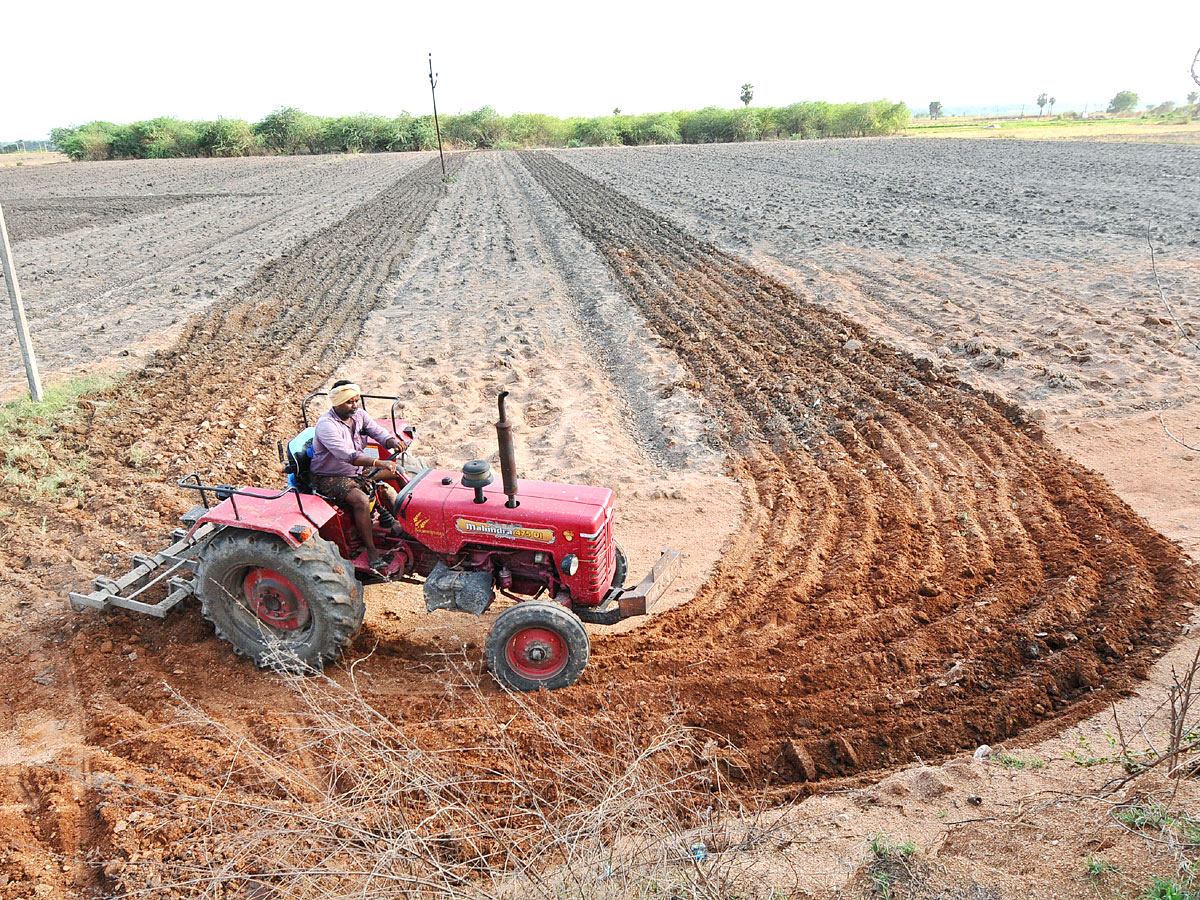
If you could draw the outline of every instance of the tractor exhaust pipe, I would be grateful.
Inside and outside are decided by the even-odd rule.
[[[499,419],[496,424],[503,489],[508,498],[505,504],[506,508],[516,508],[520,503],[516,500],[517,488],[515,449],[512,434],[512,425],[507,419],[505,409],[505,399],[508,395],[509,391],[502,391],[498,397]]]

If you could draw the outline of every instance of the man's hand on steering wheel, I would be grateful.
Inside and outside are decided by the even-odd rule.
[[[388,475],[394,475],[398,470],[396,462],[389,459],[387,460],[373,460],[371,466],[364,468],[362,475],[368,478],[375,478]]]
[[[396,459],[379,459],[372,457],[367,457],[365,462],[358,462],[361,457],[352,461],[353,464],[359,464],[362,470],[359,477],[370,480],[397,474],[399,468]]]

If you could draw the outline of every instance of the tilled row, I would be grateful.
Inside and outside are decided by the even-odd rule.
[[[445,189],[437,160],[401,179],[333,225],[302,242],[260,271],[256,278],[193,321],[173,346],[93,402],[91,422],[58,436],[66,448],[46,447],[50,454],[85,453],[94,461],[86,488],[94,528],[84,535],[70,517],[44,511],[28,500],[27,521],[42,521],[42,529],[9,531],[0,560],[0,584],[13,595],[43,593],[78,573],[54,571],[31,559],[41,546],[72,547],[81,558],[160,534],[175,526],[180,500],[173,482],[183,465],[223,473],[235,466],[246,471],[235,480],[274,483],[279,479],[273,441],[295,427],[291,416],[298,399],[319,386],[350,353],[370,313],[383,298],[381,288],[407,255]],[[121,775],[125,759],[163,773],[167,783],[195,769],[195,747],[173,754],[158,743],[148,758],[131,742],[110,747],[116,722],[128,723],[131,735],[156,732],[160,716],[174,716],[152,685],[168,671],[210,679],[211,654],[225,652],[200,637],[211,633],[196,614],[160,624],[119,616],[102,624],[103,643],[48,618],[7,634],[0,646],[4,660],[0,710],[14,721],[49,716],[81,727],[80,740],[97,752],[87,762]],[[0,791],[0,876],[20,878],[43,867],[46,853],[76,862],[70,878],[78,889],[95,889],[97,874],[78,860],[112,837],[96,803],[71,767],[18,766],[0,771],[9,787]],[[118,658],[112,643],[137,642],[148,624],[147,638],[160,649],[152,661],[126,648]],[[244,719],[259,722],[275,712],[273,704],[248,691],[246,700],[256,711]],[[134,459],[145,459],[166,472],[145,474],[131,470]],[[225,679],[217,676],[205,685],[218,694]],[[462,158],[450,156],[447,168],[457,172]],[[209,745],[204,751],[217,759],[224,748]],[[287,410],[287,418],[272,426],[277,410]],[[169,665],[165,660],[182,647],[182,655]]]
[[[89,436],[92,449],[106,450],[109,459],[122,459],[124,449],[136,445],[142,457],[172,453],[173,447],[157,435],[192,436],[187,452],[189,464],[233,465],[225,460],[244,460],[249,472],[273,478],[277,475],[271,453],[255,454],[283,435],[261,430],[262,422],[271,422],[274,410],[295,408],[296,398],[316,388],[353,350],[367,317],[381,299],[381,288],[408,253],[445,188],[437,161],[431,161],[261,269],[254,279],[189,324],[172,349],[161,353],[112,393],[121,403],[121,412],[106,411]],[[452,155],[447,162],[451,174],[459,169],[461,159]],[[146,422],[153,422],[153,434],[146,435]],[[238,427],[249,421],[255,428]]]
[[[665,616],[634,640],[614,641],[595,655],[599,679],[635,662],[631,678],[663,709],[681,700],[695,723],[721,733],[748,752],[750,769],[773,779],[807,780],[951,752],[984,741],[996,742],[1040,722],[1081,714],[1143,674],[1152,648],[1168,643],[1178,631],[1173,614],[1181,602],[1197,599],[1179,551],[1127,509],[1102,479],[1064,459],[1011,409],[872,339],[861,328],[662,219],[547,153],[526,153],[521,159],[607,260],[614,277],[663,342],[679,354],[702,392],[725,416],[726,438],[754,503],[727,556],[694,604]]]

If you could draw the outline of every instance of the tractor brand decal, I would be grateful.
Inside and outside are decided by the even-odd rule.
[[[482,534],[501,538],[517,540],[528,540],[548,544],[554,543],[555,537],[552,529],[517,525],[512,523],[482,522],[459,517],[456,521],[456,529],[465,534]]]
[[[412,526],[415,531],[424,532],[429,531],[429,517],[424,513],[417,513],[412,520]]]
[[[565,541],[569,542],[574,540],[574,532],[568,530],[563,532],[563,536]]]

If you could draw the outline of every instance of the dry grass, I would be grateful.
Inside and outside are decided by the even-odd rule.
[[[1138,142],[1200,143],[1200,121],[1166,121],[1095,120],[1088,122],[1069,123],[1047,122],[1001,122],[998,129],[986,121],[952,128],[910,128],[904,133],[910,137],[934,137],[1039,140],[1076,140]]]
[[[799,896],[794,873],[780,870],[779,848],[788,844],[784,811],[744,801],[703,749],[712,739],[670,720],[643,726],[621,705],[601,709],[584,730],[557,716],[552,694],[486,698],[470,678],[455,684],[457,721],[471,720],[479,739],[451,752],[423,748],[417,733],[438,723],[411,728],[384,715],[357,690],[352,669],[346,677],[278,675],[284,686],[299,696],[305,715],[290,730],[259,736],[235,733],[176,695],[184,729],[229,748],[230,760],[224,770],[190,788],[107,782],[106,801],[139,829],[137,853],[120,852],[100,861],[115,893],[126,896],[295,898],[309,900],[355,897],[503,898],[758,897]]]
[[[51,151],[40,151],[36,152],[17,152],[0,155],[0,167],[21,166],[36,166],[68,162],[67,156],[61,152]]]

